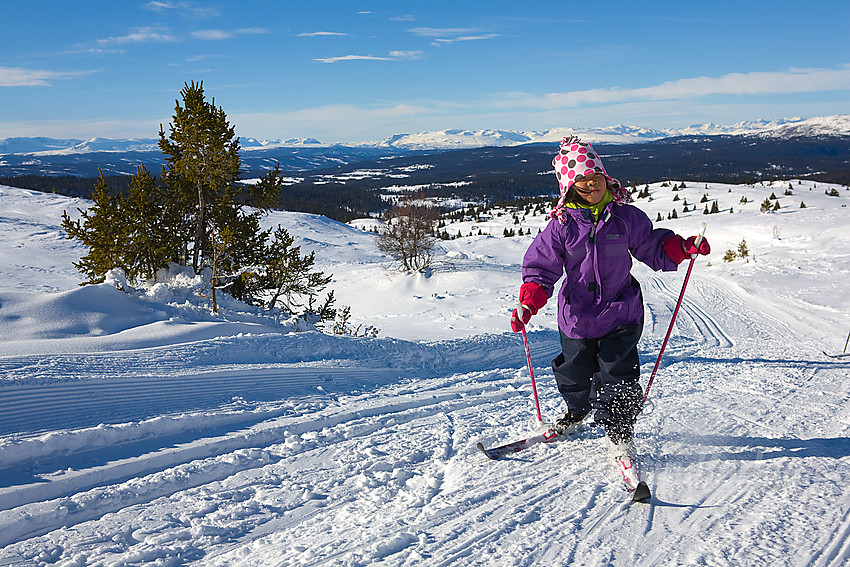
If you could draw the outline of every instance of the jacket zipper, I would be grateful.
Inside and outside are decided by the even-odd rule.
[[[596,240],[597,226],[599,221],[593,218],[592,223],[592,227],[589,236],[589,241],[592,247],[592,251],[593,255],[592,260],[595,281],[592,284],[593,288],[594,300],[597,304],[601,302],[601,288],[598,265],[598,252],[596,244]]]

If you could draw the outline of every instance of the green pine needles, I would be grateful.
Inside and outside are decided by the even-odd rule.
[[[239,141],[223,110],[206,100],[202,82],[184,84],[167,132],[160,126],[159,145],[166,162],[158,179],[141,165],[126,189],[110,190],[102,173],[93,195],[93,204],[74,221],[65,211],[62,222],[68,238],[78,241],[89,250],[75,265],[88,283],[102,283],[109,269],[122,268],[129,282],[153,281],[157,272],[172,263],[192,267],[197,275],[208,270],[211,275],[210,294],[213,310],[217,311],[216,290],[224,290],[237,299],[270,308],[279,307],[290,314],[299,315],[311,310],[331,278],[314,269],[314,254],[302,255],[285,229],[261,230],[260,220],[278,201],[283,182],[279,166],[267,173],[257,184],[245,185],[238,182],[241,163]],[[319,310],[322,319],[335,317],[331,294]]]

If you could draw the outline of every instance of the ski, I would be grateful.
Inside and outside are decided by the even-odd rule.
[[[542,443],[552,443],[565,436],[560,435],[550,427],[544,431],[530,437],[492,448],[486,448],[481,441],[477,445],[478,449],[491,460],[497,460],[504,456],[524,450],[532,446]]]
[[[838,359],[850,357],[850,353],[832,354],[830,354],[824,351],[822,351],[824,355],[825,355],[831,358]]]
[[[504,456],[519,452],[536,445],[544,443],[551,443],[572,436],[578,428],[564,434],[558,434],[551,427],[539,433],[526,438],[499,446],[488,448],[481,442],[476,443],[478,450],[491,460],[498,460]],[[651,500],[651,492],[646,482],[640,478],[635,461],[630,456],[613,456],[626,489],[631,496],[633,502],[645,503]]]
[[[628,456],[616,456],[614,459],[627,490],[631,494],[633,502],[645,503],[651,499],[651,493],[647,484],[640,478],[636,464],[632,458]]]

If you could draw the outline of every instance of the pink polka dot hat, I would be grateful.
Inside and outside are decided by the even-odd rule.
[[[553,164],[560,188],[560,199],[551,216],[561,217],[560,211],[563,207],[568,191],[575,181],[584,176],[595,173],[600,173],[606,177],[609,188],[613,194],[615,203],[620,204],[628,203],[631,199],[629,193],[618,180],[608,175],[600,158],[589,142],[582,142],[578,137],[570,136],[563,139],[560,145],[560,150],[553,160]]]

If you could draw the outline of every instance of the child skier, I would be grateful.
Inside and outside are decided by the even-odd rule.
[[[630,273],[633,257],[655,270],[675,271],[680,263],[696,254],[709,254],[710,246],[703,238],[697,247],[695,236],[686,240],[667,229],[655,229],[645,213],[629,204],[629,192],[615,179],[608,175],[599,157],[590,144],[571,136],[561,142],[560,151],[553,161],[560,188],[560,198],[547,227],[537,236],[524,255],[520,293],[521,314],[514,310],[511,321],[512,331],[519,332],[553,294],[556,282],[566,273],[558,298],[558,320],[562,352],[551,362],[558,389],[568,408],[552,427],[563,435],[576,430],[591,411],[595,409],[595,421],[603,425],[612,451],[629,454],[634,424],[642,408],[643,394],[639,379],[639,358],[637,347],[642,331],[644,310],[640,286]]]

